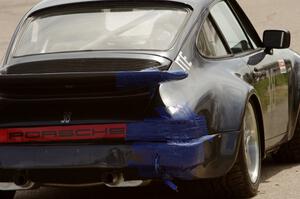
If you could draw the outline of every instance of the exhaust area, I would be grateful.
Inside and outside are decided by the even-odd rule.
[[[16,174],[13,179],[14,179],[14,182],[16,186],[23,187],[28,187],[31,183],[31,182],[28,178],[26,174],[20,173],[18,174]]]
[[[27,175],[23,173],[19,173],[15,175],[13,179],[13,182],[0,182],[0,189],[1,191],[18,190],[25,190],[32,189],[35,185],[35,183],[34,183],[28,179]]]
[[[147,181],[139,180],[135,180],[125,181],[122,173],[106,173],[102,175],[102,180],[106,186],[111,187],[135,187],[142,186],[147,183],[150,183]]]
[[[123,173],[113,172],[107,172],[102,174],[100,179],[99,182],[89,183],[70,184],[66,183],[42,183],[43,186],[54,187],[88,187],[105,185],[105,186],[113,188],[114,187],[133,187],[144,186],[148,185],[151,181],[152,180],[145,180],[147,181],[139,180],[134,180],[126,181],[124,178],[124,177]],[[24,180],[20,178],[19,180]]]

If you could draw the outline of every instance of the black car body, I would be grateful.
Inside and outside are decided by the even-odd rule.
[[[250,101],[254,110],[259,134],[259,161],[269,153],[278,151],[280,146],[290,144],[295,137],[299,108],[299,57],[295,52],[284,48],[289,46],[289,32],[267,31],[263,42],[238,4],[233,0],[220,1],[210,0],[106,1],[96,0],[45,0],[34,7],[22,20],[13,37],[0,72],[0,143],[0,182],[15,182],[18,186],[12,189],[31,189],[34,183],[42,185],[61,184],[83,184],[103,182],[112,185],[117,185],[116,180],[121,173],[125,180],[145,180],[149,179],[180,180],[214,179],[229,175],[239,159],[239,153],[243,140],[243,123],[247,105]],[[135,10],[171,9],[166,13],[180,12],[180,17],[174,19],[178,25],[176,34],[170,34],[175,28],[163,21],[157,26],[163,30],[153,34],[152,41],[158,39],[154,44],[138,42],[144,33],[136,37],[125,28],[121,26],[99,38],[98,41],[107,41],[102,49],[88,49],[98,42],[83,44],[82,48],[73,49],[69,44],[77,45],[80,38],[73,35],[75,24],[84,24],[78,16],[72,23],[72,19],[68,19],[66,24],[59,26],[62,20],[45,21],[49,18],[59,16],[66,17],[85,12],[84,19],[89,13],[100,12],[97,8],[101,8],[101,12],[131,12]],[[49,42],[39,49],[37,31],[49,34]],[[135,20],[131,25],[130,29],[154,16],[152,11]],[[52,46],[52,50],[47,51],[48,45],[61,37],[65,40],[62,46]],[[155,48],[170,38],[168,47]],[[249,195],[253,195],[257,189],[259,178],[252,191]],[[56,32],[47,31],[53,27],[59,27]],[[130,40],[131,44],[122,43],[124,38]],[[210,38],[209,31],[216,34],[214,38]],[[224,19],[231,23],[218,22]],[[237,36],[228,40],[235,32]],[[136,47],[127,49],[129,44]],[[55,38],[51,38],[51,34],[57,34]],[[127,36],[121,37],[125,30]],[[170,22],[173,15],[166,20]]]

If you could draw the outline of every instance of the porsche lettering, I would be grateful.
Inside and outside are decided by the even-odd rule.
[[[12,140],[20,138],[32,139],[39,138],[56,137],[60,137],[64,138],[69,137],[84,137],[82,136],[96,137],[114,134],[117,135],[119,134],[122,135],[126,132],[124,128],[106,128],[102,130],[90,129],[86,129],[70,130],[50,131],[45,131],[29,132],[31,131],[25,132],[8,132],[8,137],[11,141]]]
[[[0,129],[0,143],[12,143],[19,142],[17,143],[35,142],[68,141],[77,140],[112,139],[121,139],[126,137],[126,124],[112,124],[110,125],[90,125],[68,126],[61,126],[26,128],[18,128],[4,129]]]

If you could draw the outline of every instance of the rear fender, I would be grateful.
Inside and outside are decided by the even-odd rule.
[[[291,140],[296,132],[296,129],[299,118],[300,108],[300,80],[299,82],[300,76],[300,57],[298,54],[294,53],[294,58],[292,59],[294,62],[292,65],[291,73],[292,73],[291,81],[289,83],[289,108],[290,116],[289,123],[289,130],[288,135],[286,141],[287,141]]]

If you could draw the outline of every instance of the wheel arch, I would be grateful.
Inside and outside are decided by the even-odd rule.
[[[292,70],[291,81],[289,84],[289,93],[291,94],[289,97],[289,115],[290,119],[289,126],[289,130],[288,135],[286,141],[287,142],[293,138],[296,132],[299,119],[300,109],[300,86],[299,82],[300,78],[300,56],[296,54],[294,54],[294,61],[292,65]]]
[[[248,101],[251,102],[254,107],[255,113],[257,118],[256,118],[258,122],[258,125],[260,137],[261,153],[263,159],[264,158],[266,154],[265,151],[265,138],[264,125],[262,111],[260,102],[258,97],[253,92],[252,96],[251,94]]]

